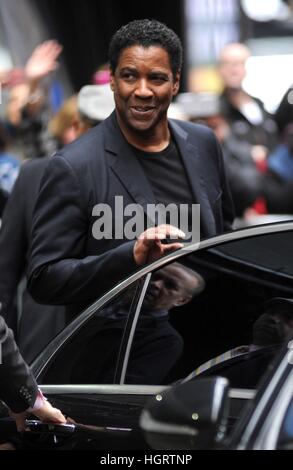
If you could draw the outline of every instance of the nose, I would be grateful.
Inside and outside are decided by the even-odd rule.
[[[147,80],[145,79],[141,79],[137,82],[137,86],[135,90],[135,96],[143,99],[147,99],[152,97],[153,96],[153,92],[150,87]]]

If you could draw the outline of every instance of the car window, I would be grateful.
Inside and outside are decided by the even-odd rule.
[[[194,377],[206,375],[222,375],[228,378],[232,387],[255,388],[270,362],[280,348],[287,329],[293,327],[293,304],[284,306],[282,301],[270,304],[270,300],[279,297],[293,297],[293,286],[292,279],[282,277],[285,272],[289,274],[290,268],[286,246],[290,256],[292,232],[283,234],[259,236],[249,240],[235,241],[216,248],[200,251],[185,257],[154,272],[147,290],[134,336],[125,382],[131,384],[168,384],[182,379],[190,374]]]
[[[292,280],[293,276],[293,236],[292,232],[283,232],[281,233],[271,234],[250,238],[244,240],[231,242],[217,248],[214,251],[228,258],[236,260],[238,263],[242,263],[247,266],[250,265],[255,266],[260,270],[269,272],[270,271],[277,272],[281,276],[287,277]]]
[[[122,340],[125,330],[128,316],[136,306],[136,301],[139,296],[139,292],[142,280],[134,283],[115,297],[109,302],[101,308],[97,309],[86,323],[76,330],[62,346],[39,377],[38,382],[44,384],[94,384],[113,383],[115,379],[116,368]]]
[[[121,370],[126,368],[125,383],[158,385],[171,383],[185,378],[213,374],[226,376],[233,387],[254,388],[280,344],[276,337],[272,344],[270,335],[281,326],[262,324],[267,301],[276,297],[293,297],[293,280],[287,275],[285,279],[281,267],[289,265],[286,247],[290,242],[292,232],[285,232],[235,241],[190,253],[173,263],[160,268],[151,273],[148,287],[144,296],[140,299],[145,277],[135,282],[98,309],[65,340],[38,377],[40,384],[88,384],[121,383]],[[265,259],[272,259],[272,253],[277,254],[281,245],[278,265],[264,266]],[[254,344],[254,335],[264,335],[264,331],[270,332],[264,340],[264,344]],[[130,349],[129,360],[123,365],[128,345]],[[133,338],[130,342],[131,328],[135,327]],[[139,314],[137,325],[134,312]],[[141,310],[136,308],[141,299]]]

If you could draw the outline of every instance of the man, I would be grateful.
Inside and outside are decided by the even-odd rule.
[[[25,428],[25,419],[31,413],[44,421],[60,423],[65,423],[66,419],[59,410],[53,408],[38,389],[36,382],[29,369],[23,360],[14,341],[12,331],[8,329],[2,316],[0,316],[0,343],[1,351],[0,374],[0,397],[7,405],[11,410],[10,414],[15,418],[18,431],[23,431]]]
[[[210,130],[193,124],[167,120],[167,111],[172,99],[178,93],[182,58],[182,50],[179,38],[166,26],[154,20],[136,20],[121,28],[112,39],[109,50],[112,88],[116,107],[115,112],[101,124],[74,143],[62,150],[49,164],[45,173],[36,207],[32,233],[33,237],[30,268],[29,287],[33,296],[41,302],[68,304],[68,315],[75,314],[124,277],[130,274],[140,266],[182,246],[181,240],[176,240],[169,244],[163,243],[164,239],[171,237],[181,239],[184,235],[180,229],[167,224],[156,225],[156,221],[135,240],[128,241],[124,231],[121,237],[106,233],[103,238],[103,226],[96,234],[94,217],[101,204],[110,209],[109,223],[123,217],[116,229],[125,228],[127,221],[127,213],[135,202],[144,210],[144,222],[151,218],[147,210],[148,204],[192,204],[196,203],[201,205],[201,233],[204,238],[230,229],[233,216],[230,197],[224,172],[221,152],[213,134]],[[119,214],[113,213],[117,196],[124,202]]]
[[[223,81],[224,89],[221,98],[221,111],[231,127],[232,132],[238,139],[254,146],[251,150],[251,157],[256,161],[264,160],[269,152],[276,144],[277,139],[276,130],[276,125],[270,115],[264,108],[263,104],[260,100],[249,95],[243,88],[243,82],[246,75],[246,63],[250,55],[250,51],[244,44],[238,43],[230,43],[223,48],[220,55],[219,64],[219,73]]]

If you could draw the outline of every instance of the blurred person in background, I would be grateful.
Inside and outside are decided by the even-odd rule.
[[[235,208],[236,215],[241,218],[249,219],[253,216],[268,214],[293,214],[293,184],[292,129],[288,128],[283,143],[276,147],[274,151],[267,156],[265,160],[257,164],[254,155],[256,146],[246,141],[239,141],[222,112],[221,100],[218,95],[210,93],[184,93],[178,95],[176,104],[185,112],[191,121],[202,123],[213,129],[222,147],[227,174]]]
[[[21,351],[26,361],[30,363],[44,347],[65,325],[64,307],[41,305],[33,301],[24,284],[23,288],[20,317],[17,311],[17,288],[21,280],[25,276],[28,260],[30,244],[30,233],[34,208],[43,174],[51,156],[26,162],[22,165],[20,173],[3,215],[2,226],[0,230],[0,300],[2,304],[2,314],[9,325],[14,331]],[[83,87],[77,96],[70,98],[58,112],[50,124],[58,137],[59,145],[71,142],[89,129],[102,121],[114,108],[113,96],[109,84]]]
[[[57,113],[51,119],[48,124],[48,128],[50,133],[56,140],[56,144],[58,149],[70,143],[75,140],[76,136],[76,126],[75,124],[78,118],[77,99],[77,95],[73,95],[65,101]]]
[[[292,124],[293,122],[293,85],[291,85],[284,95],[275,113],[274,117],[278,127],[281,137],[287,125]]]
[[[214,131],[221,145],[223,151],[225,166],[235,209],[236,216],[242,217],[246,209],[250,208],[258,199],[264,197],[264,176],[263,171],[260,171],[253,158],[254,146],[247,141],[239,142],[238,138],[234,135],[228,122],[222,112],[220,96],[212,93],[183,93],[178,95],[176,103],[185,113],[190,121],[200,123],[208,126]]]
[[[6,113],[7,127],[14,142],[23,158],[37,158],[49,155],[56,149],[55,141],[49,133],[47,127],[51,114],[47,92],[47,88],[44,83],[44,79],[54,72],[58,66],[58,59],[62,51],[62,47],[56,40],[48,40],[36,47],[23,69],[17,69],[6,73],[5,85],[9,90],[9,94],[6,109]]]
[[[14,184],[19,172],[20,162],[17,157],[17,156],[10,152],[9,145],[9,139],[6,131],[4,126],[0,121],[0,190],[6,199],[12,190]],[[2,213],[1,210],[0,217]]]
[[[243,88],[243,81],[246,75],[246,62],[250,55],[250,51],[244,44],[238,43],[232,43],[225,46],[220,53],[218,70],[223,83],[224,88],[221,97],[221,111],[231,128],[232,134],[242,142],[246,142],[254,146],[253,157],[256,163],[265,160],[268,154],[275,146],[277,142],[277,130],[276,125],[271,115],[265,110],[262,101],[249,95]]]
[[[109,85],[110,81],[110,67],[108,63],[106,63],[98,67],[94,73],[91,81],[93,85],[103,85],[108,83]]]
[[[293,183],[293,122],[288,124],[287,124],[282,133],[282,141],[269,156],[268,161],[268,167],[284,184],[289,183]]]

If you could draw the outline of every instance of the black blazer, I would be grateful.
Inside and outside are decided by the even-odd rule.
[[[116,283],[137,269],[133,256],[134,241],[111,239],[96,240],[92,235],[92,228],[96,218],[92,216],[93,207],[99,203],[106,203],[113,207],[115,196],[123,196],[124,205],[137,202],[145,209],[147,204],[155,204],[155,199],[150,185],[131,148],[120,131],[114,112],[108,119],[73,143],[67,146],[51,159],[45,172],[36,206],[33,224],[28,286],[32,295],[40,302],[72,305],[74,312],[80,311],[82,304],[88,304]],[[230,195],[226,182],[221,151],[212,131],[205,127],[185,122],[170,120],[169,125],[185,165],[195,202],[201,205],[201,231],[204,237],[209,237],[230,229],[233,218],[233,212]]]
[[[16,294],[17,288],[20,281],[25,274],[29,249],[31,229],[34,208],[36,201],[43,172],[49,161],[49,157],[28,161],[22,165],[17,179],[4,211],[0,233],[0,301],[2,305],[1,313],[9,326],[16,332],[17,343],[24,358],[27,362],[31,362],[37,354],[60,330],[65,324],[65,311],[63,307],[41,306],[34,301],[25,288],[22,297],[22,310],[20,319],[17,323]]]
[[[0,399],[4,401],[11,410],[15,412],[21,412],[34,405],[38,390],[37,384],[28,367],[23,360],[15,344],[12,331],[8,328],[2,316],[0,316],[0,342],[2,361],[0,365]]]

